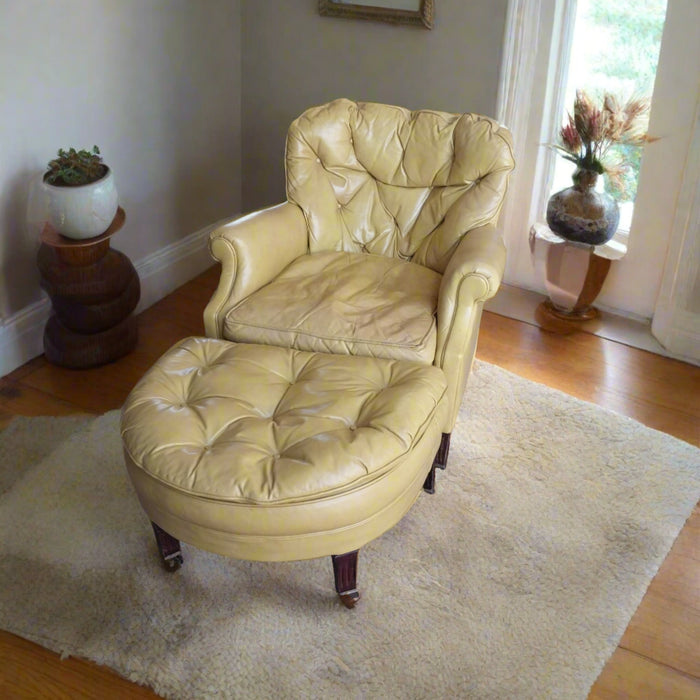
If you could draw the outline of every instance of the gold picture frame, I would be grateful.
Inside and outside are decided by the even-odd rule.
[[[363,2],[356,0],[349,2],[345,0],[319,0],[319,14],[326,16],[355,18],[388,22],[399,24],[410,24],[432,29],[434,20],[434,0],[370,0]],[[415,8],[410,7],[415,4]]]

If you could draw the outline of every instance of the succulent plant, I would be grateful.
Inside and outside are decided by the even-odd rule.
[[[78,186],[95,182],[103,177],[109,169],[102,161],[99,148],[94,145],[91,151],[85,149],[78,151],[72,147],[67,150],[59,149],[56,158],[50,161],[44,179],[48,183],[59,186]]]

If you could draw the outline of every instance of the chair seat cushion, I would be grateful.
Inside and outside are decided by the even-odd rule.
[[[232,341],[283,346],[302,350],[419,361],[432,364],[436,347],[436,308],[441,275],[426,267],[394,258],[368,254],[332,251],[302,256],[289,265],[276,279],[247,298],[228,313],[224,322],[224,338]]]

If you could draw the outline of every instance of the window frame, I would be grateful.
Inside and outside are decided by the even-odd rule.
[[[561,125],[561,116],[565,110],[565,99],[577,6],[577,0],[510,0],[507,12],[497,103],[496,118],[512,130],[516,157],[516,170],[502,220],[510,255],[506,266],[506,281],[517,286],[543,291],[533,279],[527,246],[527,231],[536,222],[545,222],[545,213],[553,182],[556,153],[548,147]],[[630,232],[619,228],[613,239],[626,248]]]
[[[651,329],[664,346],[684,359],[700,363],[700,312],[683,306],[700,284],[700,239],[697,235],[700,216],[700,87],[694,74],[684,69],[700,57],[700,45],[692,41],[691,29],[700,24],[700,4],[695,0],[668,0],[650,122],[651,133],[662,135],[663,147],[650,145],[642,162],[630,249],[607,278],[605,296],[597,306],[640,321],[652,320]],[[545,196],[544,167],[553,154],[544,146],[555,131],[544,117],[563,112],[552,109],[562,68],[549,69],[562,59],[556,53],[574,24],[576,0],[509,0],[503,43],[496,117],[513,132],[516,166],[499,224],[508,248],[504,284],[547,293],[532,267],[527,233],[538,217],[538,208]],[[638,285],[641,274],[645,284]]]

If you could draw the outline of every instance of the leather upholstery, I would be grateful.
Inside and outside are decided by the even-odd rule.
[[[270,283],[234,308],[224,319],[224,335],[242,342],[270,344],[312,351],[414,360],[432,364],[435,354],[437,333],[435,315],[441,275],[423,266],[393,258],[359,253],[324,252],[298,258]]]
[[[474,355],[483,303],[497,292],[505,266],[505,246],[496,225],[514,163],[509,131],[489,118],[471,114],[458,115],[426,110],[411,112],[400,107],[340,100],[305,111],[289,128],[286,153],[287,202],[222,227],[212,234],[211,252],[223,264],[220,286],[205,311],[206,334],[212,337],[281,344],[340,353],[377,354],[380,346],[384,357],[407,358],[405,338],[418,336],[434,281],[425,290],[425,303],[415,306],[415,295],[397,287],[390,306],[404,308],[397,326],[387,333],[388,324],[369,322],[366,312],[381,281],[368,279],[375,273],[372,265],[360,266],[351,304],[347,302],[350,286],[303,280],[295,293],[291,284],[274,282],[279,275],[292,275],[314,257],[333,251],[387,257],[421,266],[438,276],[436,335],[412,356],[442,367],[448,380],[449,408],[442,431],[451,433]],[[360,307],[362,336],[346,337],[352,321],[339,321],[351,305],[353,314]],[[325,338],[320,338],[321,313],[311,322],[307,314],[318,308],[333,308]],[[271,300],[284,288],[286,309],[274,313],[275,322],[270,322]],[[384,293],[377,301],[377,310],[388,307]],[[279,321],[283,316],[288,327],[282,330]],[[308,324],[304,338],[298,330]],[[324,266],[308,263],[316,270]],[[254,318],[259,328],[253,333]]]
[[[222,337],[223,321],[227,312],[241,301],[269,282],[296,258],[306,253],[308,236],[305,220],[300,208],[288,203],[284,203],[232,221],[216,229],[210,236],[209,245],[213,257],[222,262],[222,270],[218,288],[204,312],[205,333],[210,337]]]
[[[287,198],[301,208],[308,223],[310,252],[340,250],[372,253],[409,259],[442,273],[457,242],[469,230],[496,221],[513,164],[512,145],[508,131],[489,118],[471,114],[455,114],[426,110],[412,112],[403,108],[342,99],[308,110],[291,124],[286,144]]]
[[[380,535],[399,520],[417,498],[438,445],[445,411],[446,380],[442,371],[427,364],[340,355],[307,353],[279,347],[242,344],[204,338],[188,338],[169,350],[133,389],[122,410],[121,430],[127,467],[141,501],[150,518],[174,536],[212,551],[247,559],[298,559],[351,551]]]

